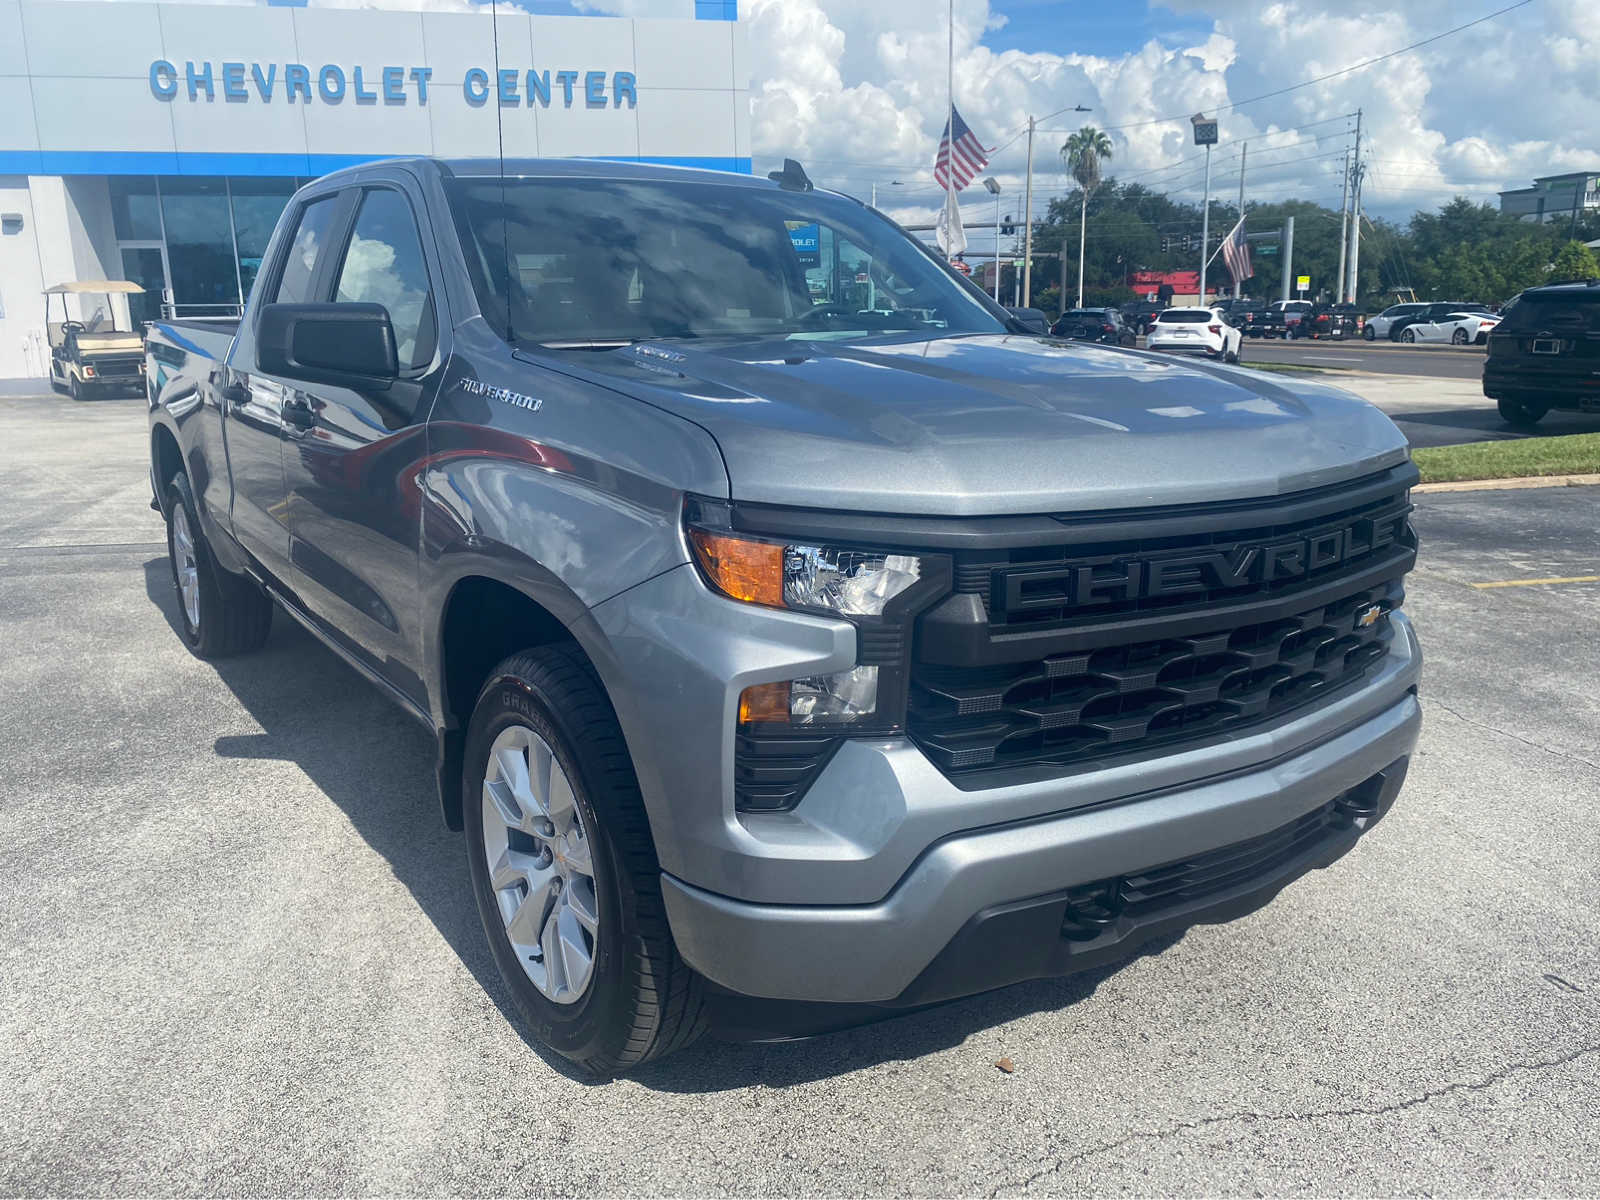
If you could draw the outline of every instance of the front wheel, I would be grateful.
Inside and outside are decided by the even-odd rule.
[[[1523,429],[1531,429],[1548,413],[1548,407],[1529,403],[1516,399],[1502,397],[1497,402],[1498,412],[1502,419],[1512,426]]]
[[[479,912],[498,968],[531,1032],[549,1048],[595,1075],[609,1076],[684,1047],[704,1030],[703,982],[678,956],[662,903],[659,866],[633,767],[612,709],[590,665],[575,649],[557,644],[513,655],[494,669],[476,704],[467,733],[463,781],[469,869]]]

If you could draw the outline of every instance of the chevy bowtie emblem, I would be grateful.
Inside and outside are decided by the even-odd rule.
[[[1355,627],[1360,628],[1368,628],[1377,622],[1385,613],[1384,607],[1379,604],[1370,604],[1358,612],[1355,619]]]

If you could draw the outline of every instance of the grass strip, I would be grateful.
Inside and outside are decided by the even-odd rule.
[[[1471,443],[1442,447],[1419,448],[1412,452],[1424,483],[1496,479],[1600,472],[1600,432],[1559,436]]]

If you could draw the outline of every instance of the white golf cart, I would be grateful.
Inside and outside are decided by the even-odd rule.
[[[75,400],[83,400],[113,389],[142,390],[144,379],[144,349],[142,332],[118,330],[112,296],[142,294],[143,288],[129,281],[89,280],[61,283],[45,290],[47,336],[51,352],[49,368],[51,388],[68,391]],[[80,299],[80,310],[86,314],[83,320],[71,319],[67,296],[104,297],[104,305],[89,309],[89,301]],[[53,296],[61,296],[61,320],[52,320]]]

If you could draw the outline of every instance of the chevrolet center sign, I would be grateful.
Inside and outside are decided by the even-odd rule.
[[[750,170],[746,33],[727,5],[684,4],[685,19],[534,14],[512,5],[462,12],[287,5],[0,0],[0,176],[313,177],[356,162],[391,156],[605,157],[740,171]],[[119,265],[119,250],[101,265],[108,272]]]
[[[158,99],[215,102],[219,94],[226,102],[271,101],[276,96],[291,104],[296,102],[338,104],[348,99],[357,104],[426,104],[434,72],[430,67],[383,66],[367,76],[362,66],[323,65],[315,70],[301,63],[289,63],[281,64],[236,61],[218,63],[185,61],[181,71],[172,61],[158,60],[150,64],[148,75],[150,90]],[[636,75],[630,71],[614,71],[608,76],[604,70],[491,70],[476,66],[467,68],[459,85],[466,103],[479,107],[494,97],[501,107],[538,104],[548,109],[555,94],[564,107],[572,108],[575,97],[587,108],[604,108],[608,105],[634,107],[637,102]]]

